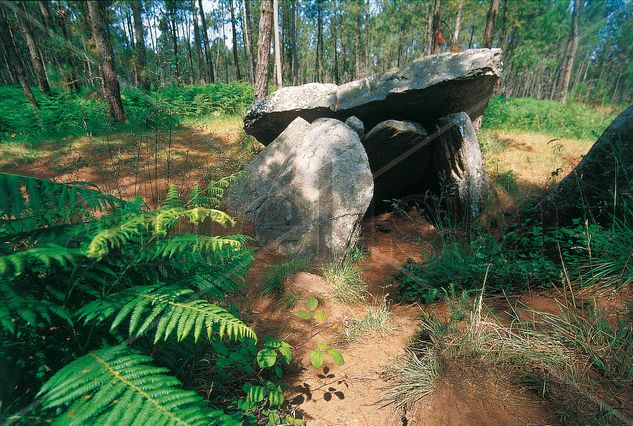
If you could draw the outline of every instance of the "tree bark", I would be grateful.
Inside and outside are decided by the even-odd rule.
[[[441,22],[441,0],[435,0],[434,4],[432,17],[431,24],[431,31],[429,34],[430,39],[429,42],[430,50],[429,54],[437,54],[441,53],[441,46],[439,42],[439,37]]]
[[[112,49],[108,42],[106,32],[103,16],[98,1],[91,0],[87,2],[91,30],[98,54],[103,81],[102,87],[109,106],[110,112],[113,117],[117,122],[121,122],[126,121],[121,99],[119,83],[114,68]]]
[[[297,86],[298,82],[298,75],[299,67],[298,62],[297,39],[297,30],[298,8],[298,0],[291,0],[291,52],[292,56],[291,67],[292,84]]]
[[[487,14],[487,18],[486,25],[484,33],[483,42],[483,47],[487,48],[491,48],[493,44],[494,35],[494,31],[495,25],[499,10],[499,0],[491,0],[490,7]]]
[[[139,80],[139,83],[142,88],[146,90],[150,90],[150,81],[148,77],[148,73],[146,67],[146,49],[144,39],[144,33],[142,17],[142,0],[132,0],[132,7],[134,26],[135,39],[136,41],[135,45],[137,56]]]
[[[174,58],[173,56],[174,75],[177,87],[178,86],[182,85],[180,67],[178,55],[179,55],[178,49],[177,30],[177,14],[176,7],[177,9],[177,4],[175,0],[172,0],[167,2],[168,16],[168,20],[167,24],[169,28],[168,32],[172,42]]]
[[[27,99],[35,108],[40,108],[29,85],[25,70],[16,49],[11,35],[11,31],[5,16],[3,7],[0,7],[0,29],[2,36],[2,43],[7,56],[7,65],[21,86],[24,94]]]
[[[206,20],[203,7],[202,0],[198,0],[199,10],[201,20],[202,30],[204,45],[205,56],[208,69],[208,78],[210,83],[215,83],[215,74],[213,64],[212,54],[210,50],[208,37]]]
[[[275,80],[276,84],[279,88],[283,87],[283,77],[281,59],[281,47],[279,33],[279,25],[278,0],[273,0],[273,21],[274,43],[275,70]]]
[[[461,28],[461,24],[462,12],[464,0],[459,0],[458,8],[456,15],[455,27],[452,38],[451,43],[451,52],[460,52],[459,41],[459,36]]]
[[[196,56],[198,64],[199,76],[199,80],[201,84],[206,84],[206,70],[202,53],[201,48],[201,41],[200,32],[196,8],[194,0],[190,0],[190,7],[192,15],[193,24],[194,30],[194,40]]]
[[[314,81],[321,82],[321,72],[322,50],[322,36],[323,30],[322,7],[322,0],[316,0],[317,6],[317,42],[316,49],[315,72],[315,76]]]
[[[337,29],[339,26],[337,8],[339,7],[334,3],[334,21],[332,26],[331,24],[331,31],[333,43],[334,63],[333,71],[335,84],[340,84],[339,72],[338,55],[338,33]]]
[[[243,36],[245,47],[246,54],[247,58],[247,63],[249,75],[249,81],[254,83],[254,66],[252,46],[251,29],[250,8],[249,4],[250,0],[244,0],[243,6],[242,27]]]
[[[571,30],[570,33],[558,80],[557,89],[557,96],[560,101],[565,102],[567,98],[575,57],[578,45],[579,35],[578,27],[580,14],[581,14],[583,6],[583,0],[574,0],[573,6]]]
[[[47,78],[43,61],[35,40],[31,28],[26,19],[28,16],[25,3],[21,1],[21,12],[16,14],[20,28],[26,42],[33,71],[39,88],[43,94],[50,96],[51,94],[50,86]]]
[[[237,80],[242,80],[239,64],[239,58],[237,42],[236,23],[233,0],[229,0],[230,15],[231,19],[232,35],[232,42],[233,60],[236,71],[236,76]]]
[[[273,17],[272,4],[272,0],[261,0],[261,15],[259,25],[258,50],[255,77],[255,99],[259,99],[264,98],[267,94],[268,87],[270,52],[270,41]]]

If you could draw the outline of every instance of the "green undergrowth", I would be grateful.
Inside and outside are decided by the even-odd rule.
[[[498,96],[492,98],[483,118],[482,130],[489,129],[518,130],[548,134],[559,138],[596,139],[607,127],[617,114],[613,111],[601,110],[585,104],[570,102],[562,104],[554,101],[546,100],[539,100],[532,98],[509,98]]]
[[[180,124],[183,120],[225,115],[242,115],[253,99],[252,85],[240,82],[234,82],[227,84],[202,85],[179,87],[168,87],[149,92],[133,87],[123,88],[122,93],[122,100],[127,119],[126,123],[118,124],[113,122],[109,115],[106,102],[94,88],[84,89],[78,94],[55,90],[50,98],[34,90],[40,109],[35,109],[28,102],[18,86],[0,86],[0,138],[4,141],[19,140],[34,141],[72,136],[105,134],[117,131],[142,130],[161,128],[166,129]]]

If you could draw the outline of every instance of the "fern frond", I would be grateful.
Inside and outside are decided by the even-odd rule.
[[[15,276],[23,272],[29,265],[40,264],[48,269],[56,264],[61,267],[65,267],[71,264],[75,264],[75,258],[83,254],[81,250],[63,247],[53,243],[49,243],[44,246],[31,248],[0,257],[0,275],[11,275]]]
[[[151,357],[143,355],[125,346],[116,346],[103,348],[80,358],[65,366],[46,382],[39,393],[44,408],[68,407],[66,413],[56,419],[55,423],[67,425],[98,424],[141,424],[164,425],[170,424],[189,425],[203,425],[216,424],[223,413],[205,408],[203,398],[193,391],[181,389],[181,383],[177,378],[165,374],[168,369],[150,365]]]
[[[192,333],[196,342],[204,331],[210,340],[215,331],[220,338],[227,337],[235,340],[244,337],[256,339],[255,332],[240,320],[226,310],[203,299],[198,298],[193,290],[175,286],[137,286],[106,299],[94,301],[78,310],[78,316],[86,322],[95,321],[101,322],[115,315],[110,329],[115,329],[129,317],[128,333],[130,337],[143,335],[151,328],[155,328],[154,341],[166,340],[174,333],[180,342]]]
[[[163,208],[172,208],[181,207],[182,205],[180,198],[180,194],[175,184],[170,184],[168,190],[165,200],[163,204]]]
[[[184,218],[195,225],[209,219],[223,226],[232,225],[236,222],[227,214],[219,210],[202,207],[188,208],[176,207],[159,210],[136,216],[116,226],[101,231],[94,236],[88,247],[86,254],[89,258],[99,259],[108,254],[110,249],[122,246],[132,240],[145,234],[159,236],[165,236],[170,229],[180,220]]]
[[[19,318],[32,327],[36,327],[41,320],[50,325],[53,315],[67,322],[72,325],[72,319],[66,310],[62,307],[48,300],[36,299],[29,296],[20,296],[7,285],[0,285],[0,327],[11,334],[15,333]]]
[[[146,250],[143,254],[143,258],[148,260],[160,257],[172,257],[177,254],[188,253],[192,254],[210,252],[221,252],[228,255],[230,252],[243,249],[250,238],[243,235],[235,235],[223,237],[221,236],[208,236],[192,234],[178,234],[157,243],[153,252]]]
[[[58,183],[45,179],[6,173],[0,173],[0,217],[9,218],[22,218],[26,213],[33,214],[58,211],[65,209],[74,210],[78,207],[86,207],[92,210],[100,210],[116,208],[124,204],[123,200],[110,195],[104,194],[97,190],[85,188],[89,184],[85,182]]]

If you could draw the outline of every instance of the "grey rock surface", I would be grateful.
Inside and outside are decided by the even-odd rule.
[[[425,182],[431,156],[425,147],[430,141],[427,137],[427,132],[420,124],[407,121],[387,120],[378,124],[367,133],[363,142],[369,159],[370,165],[375,181],[375,204],[380,207],[383,201],[402,197],[410,194],[419,192],[421,187],[425,187]],[[415,145],[416,149],[412,150]]]
[[[442,193],[454,208],[455,216],[469,223],[478,217],[484,204],[491,196],[491,190],[487,173],[484,166],[480,146],[471,120],[466,113],[460,112],[441,119],[438,124],[441,130],[438,141],[433,145],[434,155],[433,163],[436,169]]]
[[[357,134],[341,121],[328,118],[316,119],[306,130],[303,122],[296,122],[295,129],[286,136],[303,131],[303,137],[299,139],[285,137],[276,141],[277,147],[267,155],[272,158],[277,150],[285,154],[285,160],[280,164],[273,160],[274,167],[250,167],[251,173],[243,187],[230,190],[240,192],[240,196],[235,195],[234,199],[241,200],[232,207],[247,206],[240,211],[254,222],[257,239],[261,245],[285,255],[301,256],[309,258],[340,259],[358,238],[360,223],[368,208],[373,195],[373,182],[367,155]],[[255,159],[260,164],[271,164],[270,159]],[[289,150],[280,150],[285,143],[295,144]],[[249,187],[259,185],[264,182],[261,189],[252,192]]]
[[[626,202],[621,202],[623,195],[633,193],[633,106],[630,106],[617,116],[570,174],[563,178],[537,206],[545,225],[568,225],[576,218],[589,217],[600,222],[608,223],[614,215],[622,217],[627,207]]]
[[[401,69],[389,71],[375,76],[341,85],[311,83],[301,86],[283,88],[265,98],[255,102],[244,118],[244,130],[267,146],[298,116],[310,122],[321,117],[329,117],[344,120],[353,115],[362,120],[366,128],[371,128],[386,118],[418,122],[427,127],[434,125],[440,117],[465,110],[473,120],[482,115],[488,103],[502,68],[500,49],[472,49],[458,53],[446,53],[422,58]]]
[[[294,152],[310,126],[308,122],[298,116],[276,139],[253,159],[244,169],[245,176],[239,179],[230,186],[226,198],[227,208],[234,214],[252,220],[254,207],[259,203],[261,197],[266,196],[280,171],[282,165]]]
[[[365,135],[364,123],[361,120],[354,116],[351,116],[345,120],[345,124],[347,125],[353,130],[357,133],[361,141],[364,139]]]

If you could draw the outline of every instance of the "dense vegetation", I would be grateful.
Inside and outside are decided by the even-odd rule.
[[[239,317],[226,298],[240,287],[252,258],[252,250],[247,247],[248,238],[242,235],[214,236],[195,232],[212,223],[225,227],[234,220],[218,209],[220,198],[231,179],[212,182],[205,188],[197,186],[184,200],[173,185],[161,209],[141,211],[141,200],[127,202],[83,186],[63,184],[19,175],[0,174],[0,183],[4,193],[0,200],[0,316],[4,379],[2,388],[3,418],[18,421],[56,417],[64,424],[84,424],[87,420],[115,424],[141,422],[151,418],[160,423],[207,424],[211,422],[238,424],[264,409],[269,417],[283,402],[282,388],[270,381],[281,376],[281,359],[291,362],[291,346],[281,341],[259,337]],[[204,391],[209,400],[207,404],[195,390]],[[193,373],[202,368],[208,370],[204,377]]]

